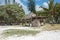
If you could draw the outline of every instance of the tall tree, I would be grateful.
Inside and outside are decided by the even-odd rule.
[[[7,0],[5,0],[5,4],[7,4]]]
[[[60,16],[60,3],[56,3],[56,5],[55,9],[56,7],[55,11],[56,11],[54,15],[55,17],[55,19],[57,23],[60,23],[60,22],[59,22],[60,20],[58,21],[58,17]]]
[[[13,0],[13,3],[15,3],[15,0]]]
[[[35,0],[28,0],[28,7],[29,11],[30,11],[34,13],[36,13],[35,8]]]
[[[10,2],[12,1],[8,0],[8,4],[10,4]]]
[[[52,0],[48,1],[51,3],[48,3],[49,8],[48,6],[48,8],[42,7],[47,14],[47,16],[51,17],[52,23],[54,23],[54,15],[56,12],[56,8],[57,4],[54,4],[54,0]]]
[[[29,11],[31,11],[33,14],[36,14],[35,16],[37,17],[37,14],[35,9],[35,0],[28,0],[29,3],[28,3],[28,9],[29,9]],[[33,22],[31,23],[34,28],[35,26],[37,27],[40,26],[40,21],[37,18],[36,19],[32,21],[32,18],[33,16],[31,15],[32,17],[31,17],[31,21]],[[37,22],[35,23],[35,22]],[[37,24],[36,24],[37,23]]]

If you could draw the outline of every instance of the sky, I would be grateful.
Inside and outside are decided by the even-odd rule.
[[[36,11],[44,10],[43,9],[39,7],[42,6],[48,8],[48,6],[47,1],[49,4],[49,0],[35,0],[36,7]],[[30,11],[28,11],[27,7],[28,3],[28,0],[16,0],[16,2],[23,6],[23,8],[26,14],[30,13]],[[60,2],[60,0],[54,0],[54,3],[58,2],[59,4]],[[0,4],[4,4],[4,1],[3,3],[4,0],[0,0]]]
[[[49,4],[49,0],[35,0],[36,8],[37,11],[43,10],[44,9],[40,8],[40,6],[44,6],[44,7],[48,8],[48,6],[47,1]],[[26,14],[30,13],[30,11],[28,11],[27,6],[28,0],[17,0],[19,1],[15,0],[22,5],[24,10]],[[54,3],[58,2],[59,4],[60,2],[60,0],[54,0]]]

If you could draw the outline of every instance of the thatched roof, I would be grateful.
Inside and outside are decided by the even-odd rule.
[[[21,19],[32,19],[30,18],[35,19],[37,18],[38,19],[44,19],[48,17],[44,16],[36,16],[36,14],[32,13],[30,13],[23,18]]]
[[[24,19],[29,19],[36,16],[36,14],[32,13],[30,13],[23,18]]]
[[[35,19],[46,19],[48,17],[42,16],[36,16],[36,14],[32,13],[31,13],[27,15],[23,18],[22,19],[21,21],[24,22],[30,22]],[[32,19],[31,20],[31,18],[32,18]]]

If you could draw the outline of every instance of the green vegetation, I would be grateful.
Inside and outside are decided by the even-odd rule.
[[[6,5],[0,6],[0,20],[1,24],[3,22],[6,24],[18,23],[17,24],[20,22],[21,18],[22,18],[26,15],[25,14],[23,10],[21,5],[20,7],[18,4],[13,4],[11,5]]]
[[[60,30],[60,24],[56,24],[50,25],[51,24],[46,24],[45,27],[42,28],[42,31],[47,31],[56,30]]]
[[[57,20],[58,22],[58,18],[60,11],[60,5],[59,7],[60,4],[58,3],[54,4],[54,0],[50,0],[50,3],[48,3],[49,8],[48,6],[48,8],[42,7],[40,8],[43,8],[44,12],[42,13],[46,15],[44,16],[47,16],[49,19],[50,22],[51,20],[54,24]],[[54,20],[55,20],[55,21],[54,22]]]
[[[36,13],[35,6],[35,0],[28,0],[29,4],[28,2],[28,7],[29,11],[34,12],[32,13]]]
[[[39,33],[39,31],[27,30],[15,29],[10,29],[3,31],[2,35],[5,37],[11,36],[14,35],[20,36],[25,35],[34,35],[38,33]]]
[[[18,6],[20,5],[18,4],[14,3],[16,4],[12,4],[4,5],[0,6],[0,24],[4,25],[5,24],[13,25],[14,24],[21,24],[19,23],[23,20],[21,20],[24,16],[25,18],[25,13],[23,9],[22,10],[22,6]],[[60,20],[58,20],[60,15],[60,3],[58,3],[54,4],[54,0],[49,0],[50,4],[49,2],[48,5],[50,7],[46,8],[41,6],[42,9],[43,7],[43,11],[36,11],[35,8],[36,4],[35,6],[35,0],[28,0],[28,10],[33,13],[36,14],[36,18],[38,16],[44,16],[48,17],[47,20],[48,23],[52,22],[53,23],[58,23]],[[5,1],[6,1],[7,0],[5,0]],[[31,19],[32,21],[32,18]],[[38,21],[38,20],[37,19],[37,21]]]
[[[45,31],[58,30],[60,30],[60,24],[56,24],[50,25],[51,24],[47,24],[41,28],[40,26],[40,28],[34,27],[31,28],[36,29],[42,29],[37,31],[33,30],[28,30],[16,29],[12,29],[4,30],[2,34],[0,35],[3,35],[5,37],[13,36],[14,35],[20,36],[27,35],[32,35],[33,36],[40,32]]]

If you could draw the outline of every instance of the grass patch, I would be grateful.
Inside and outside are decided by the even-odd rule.
[[[48,25],[44,25],[46,26],[42,28],[45,32],[46,29],[47,31],[54,30],[60,30],[60,24],[56,24],[50,25],[52,24],[46,24]]]
[[[10,29],[3,31],[2,35],[4,36],[2,37],[8,37],[14,35],[20,36],[27,35],[35,35],[40,32],[43,31],[47,31],[56,30],[60,30],[60,24],[56,24],[50,25],[52,24],[47,24],[44,26],[42,26],[42,30],[40,31],[41,30],[37,31],[31,30],[27,30],[15,29]],[[38,29],[40,29],[39,27]]]
[[[38,31],[27,30],[15,29],[8,29],[10,30],[6,30],[1,34],[6,37],[14,35],[22,36],[23,35],[34,35],[40,32]]]

